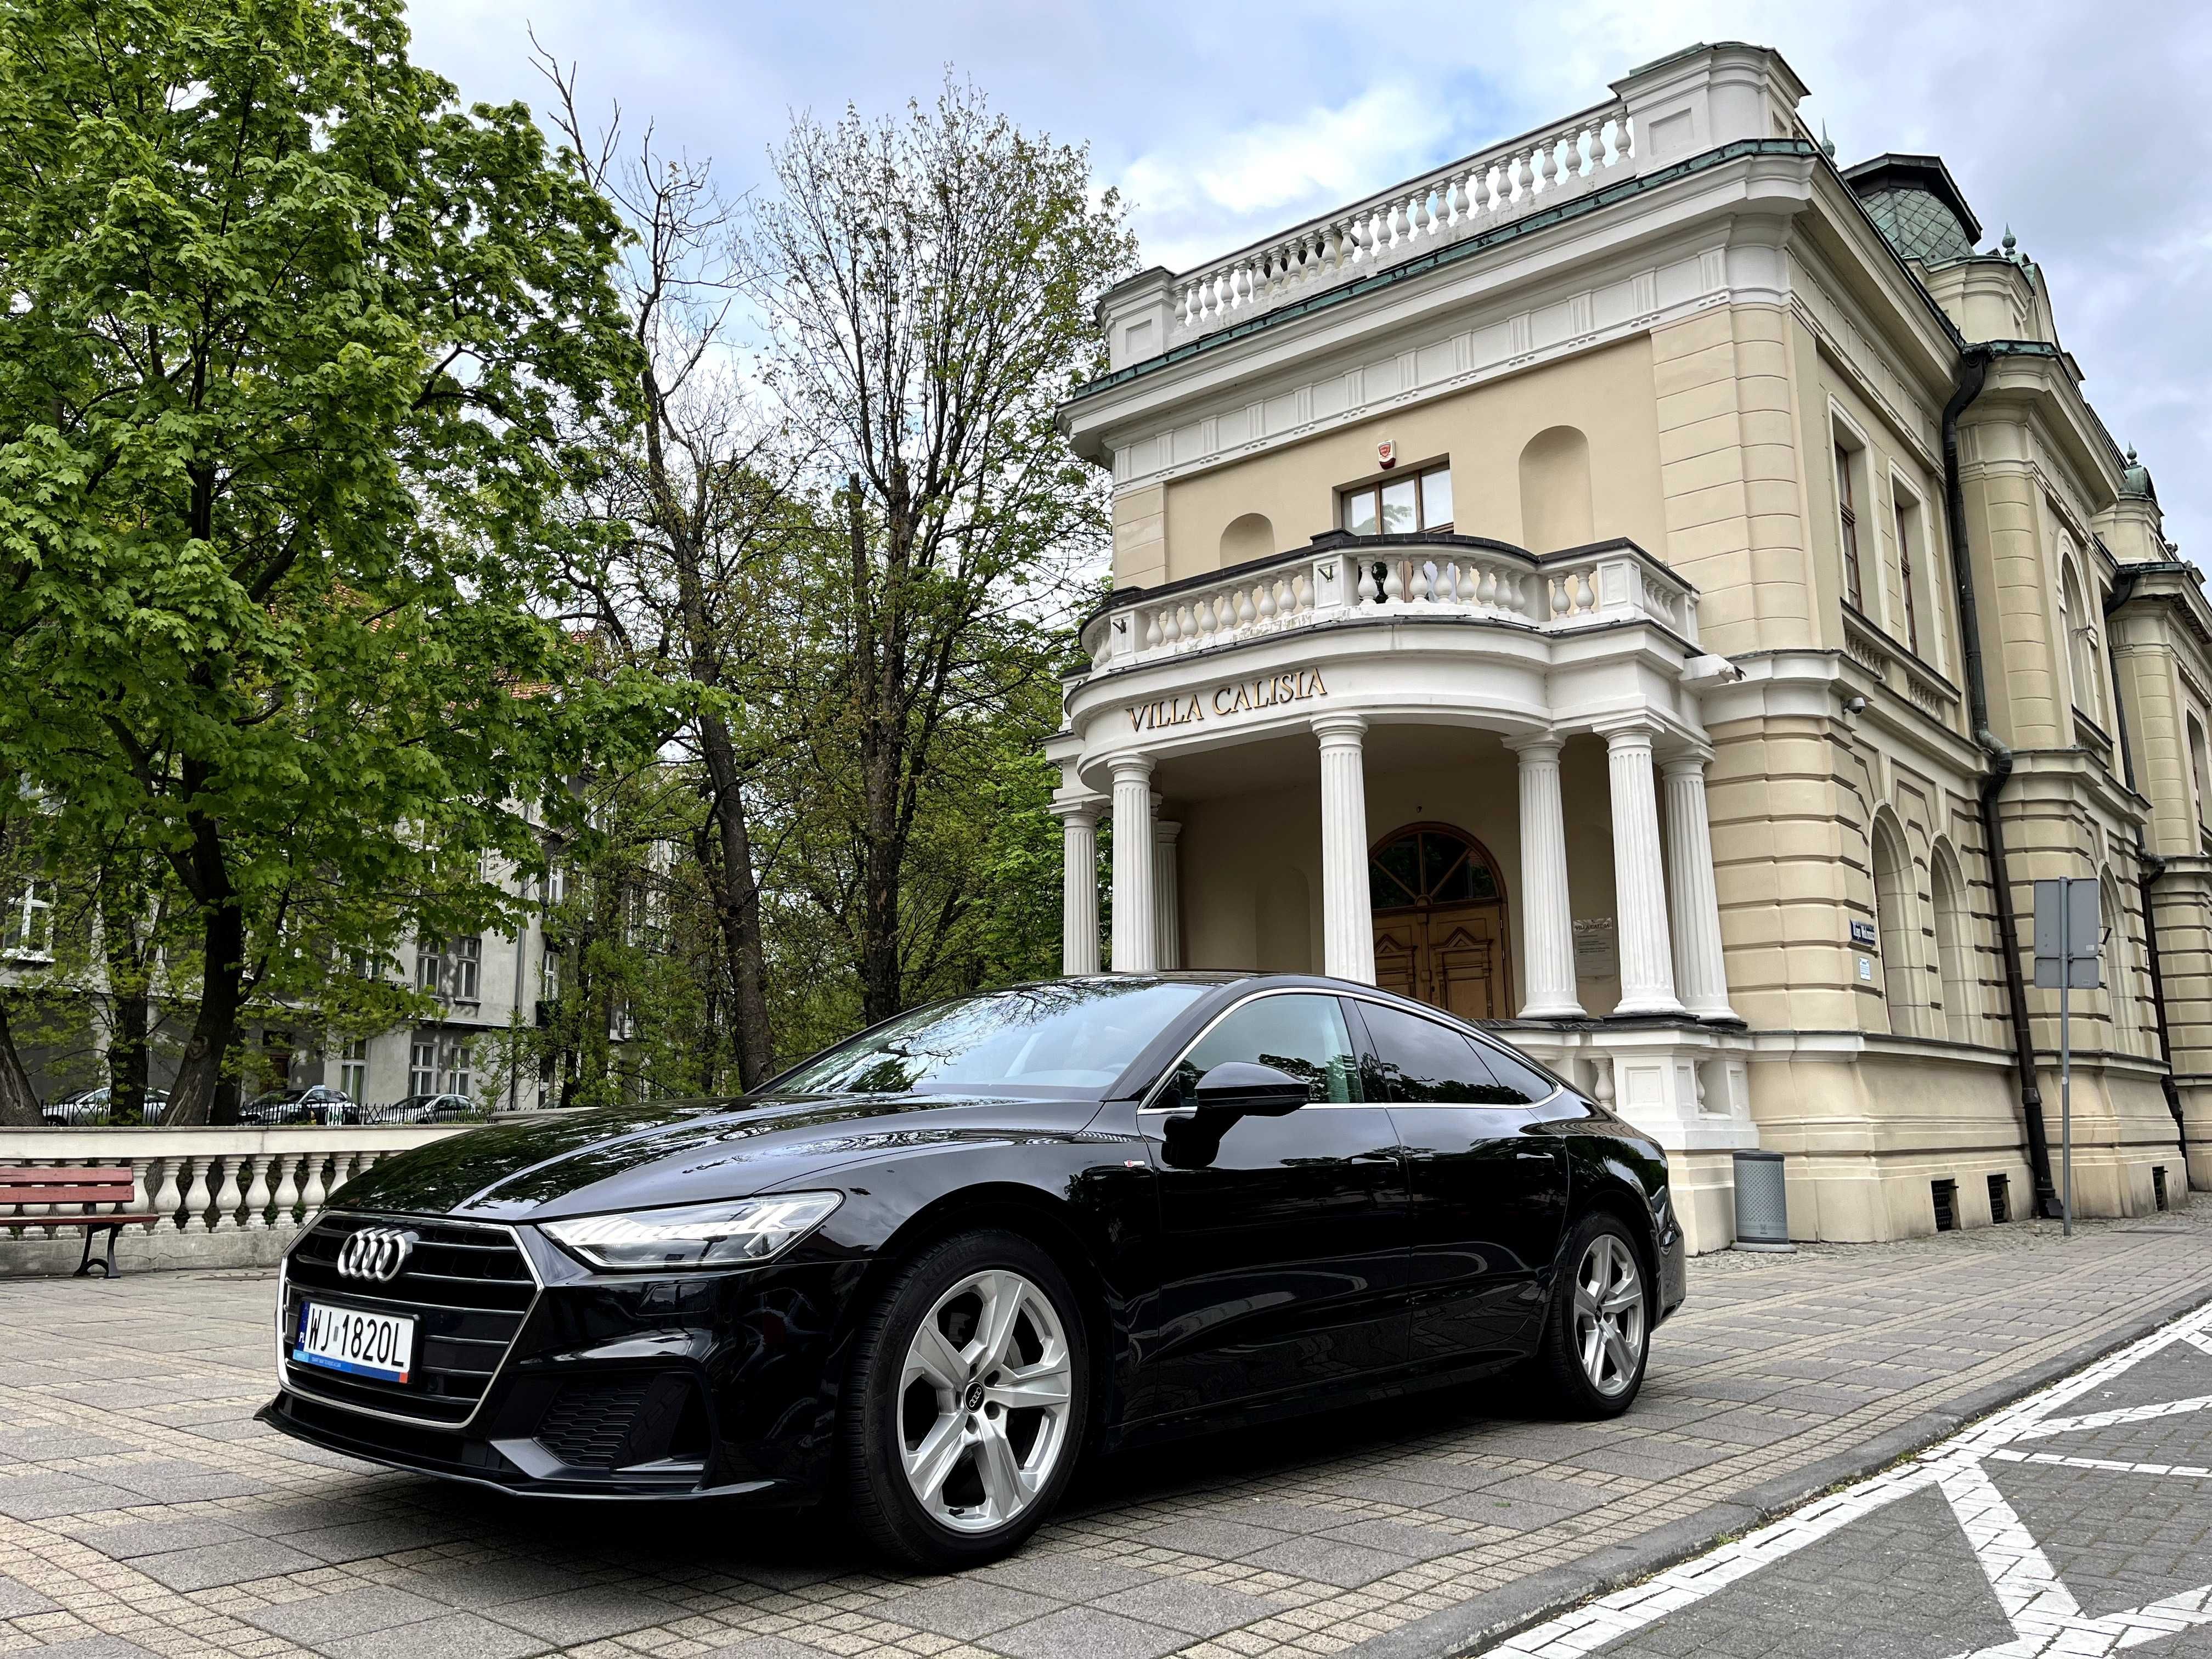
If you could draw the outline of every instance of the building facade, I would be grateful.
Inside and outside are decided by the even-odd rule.
[[[2211,619],[2197,574],[2165,540],[2150,476],[2103,428],[2059,339],[2044,274],[2009,242],[1995,252],[1939,158],[1895,155],[1840,169],[1796,114],[1805,89],[1777,52],[1723,43],[1637,69],[1592,108],[1182,274],[1146,270],[1102,301],[1111,369],[1065,406],[1062,431],[1115,481],[1114,593],[1087,623],[1058,738],[1069,972],[1243,967],[1320,971],[1394,988],[1500,1028],[1665,1142],[1694,1249],[1730,1242],[1735,1150],[1784,1152],[1796,1237],[1870,1241],[2005,1219],[2049,1204],[2059,1137],[2057,997],[2026,981],[2034,879],[2088,875],[2102,886],[2105,988],[2073,996],[2075,1187],[2081,1214],[2137,1214],[2212,1179]],[[1110,825],[1109,937],[1101,939],[1100,828]]]

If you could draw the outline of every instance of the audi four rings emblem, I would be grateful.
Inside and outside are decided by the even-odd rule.
[[[414,1232],[390,1227],[372,1227],[352,1233],[341,1247],[337,1265],[342,1277],[387,1282],[397,1277],[417,1240]]]

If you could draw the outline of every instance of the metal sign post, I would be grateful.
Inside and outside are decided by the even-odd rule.
[[[2063,1235],[2072,1236],[2070,1071],[2070,989],[2100,988],[2099,955],[2102,939],[2099,883],[2093,878],[2058,878],[2035,880],[2035,982],[2038,988],[2059,990],[2062,1123],[2062,1210]]]

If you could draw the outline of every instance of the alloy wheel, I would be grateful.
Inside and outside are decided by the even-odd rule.
[[[1600,1232],[1586,1249],[1576,1273],[1573,1334],[1582,1368],[1591,1386],[1604,1398],[1617,1398],[1632,1386],[1637,1376],[1645,1340],[1646,1305],[1637,1261],[1628,1243],[1613,1232]]]
[[[930,1517],[953,1530],[979,1534],[1005,1526],[1028,1509],[1052,1476],[1070,1441],[1072,1373],[1066,1334],[1049,1297],[1033,1281],[1007,1268],[992,1268],[969,1275],[946,1291],[920,1323],[908,1346],[899,1385],[900,1454],[913,1492]]]

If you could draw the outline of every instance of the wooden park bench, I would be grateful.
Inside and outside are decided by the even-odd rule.
[[[0,1227],[82,1227],[84,1231],[84,1253],[74,1276],[85,1276],[93,1265],[92,1250],[95,1234],[104,1228],[108,1233],[103,1277],[116,1277],[115,1243],[123,1225],[158,1220],[151,1212],[125,1212],[136,1198],[132,1169],[125,1166],[0,1166],[0,1205],[121,1205],[125,1210],[0,1216]]]

